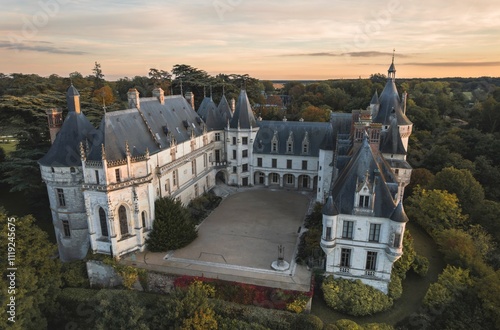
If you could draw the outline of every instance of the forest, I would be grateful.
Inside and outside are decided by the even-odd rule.
[[[447,265],[436,283],[431,285],[418,312],[409,316],[394,326],[400,329],[444,328],[455,329],[500,329],[500,165],[500,78],[483,77],[479,78],[414,79],[396,79],[397,90],[408,92],[407,115],[413,124],[407,159],[413,168],[411,183],[405,191],[405,209],[411,221],[419,224],[436,242]],[[43,77],[33,74],[0,74],[0,211],[3,229],[6,216],[20,216],[27,232],[24,242],[48,242],[37,246],[37,254],[27,249],[23,257],[31,266],[24,269],[22,279],[26,284],[23,296],[28,297],[20,308],[30,315],[25,325],[47,324],[56,307],[59,293],[67,285],[58,262],[51,257],[55,254],[46,189],[41,179],[37,162],[51,146],[45,111],[52,108],[66,109],[65,91],[72,84],[80,91],[83,112],[94,125],[98,126],[104,112],[125,109],[128,88],[137,88],[142,96],[150,96],[154,87],[162,87],[167,95],[194,92],[197,107],[205,96],[212,96],[216,104],[224,92],[228,99],[236,97],[242,87],[246,89],[257,116],[272,120],[287,120],[328,121],[332,112],[347,112],[368,107],[373,94],[382,92],[387,76],[379,73],[372,74],[369,79],[348,79],[311,82],[290,81],[278,88],[270,81],[262,81],[245,75],[225,74],[211,76],[205,71],[186,65],[176,65],[169,71],[152,68],[147,75],[108,81],[100,65],[96,62],[91,75],[86,76],[74,71],[68,78],[54,75]],[[5,243],[5,231],[2,231],[2,247]],[[59,278],[48,285],[47,278]],[[100,306],[104,315],[106,306]]]

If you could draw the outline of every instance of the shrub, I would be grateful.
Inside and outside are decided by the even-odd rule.
[[[363,330],[363,327],[362,327],[355,322],[351,320],[347,319],[343,319],[336,321],[335,324],[339,330]]]
[[[428,271],[429,267],[429,261],[426,257],[418,255],[416,255],[413,263],[412,264],[412,268],[415,273],[422,277],[425,277]]]
[[[402,294],[403,290],[402,286],[402,282],[401,278],[396,275],[394,274],[395,273],[391,274],[391,280],[389,284],[388,292],[389,296],[390,297],[394,300],[396,300],[400,298]]]
[[[309,300],[309,297],[305,296],[302,295],[286,305],[286,310],[293,312],[298,314],[303,312],[305,309]]]
[[[341,279],[334,279],[331,275],[322,283],[322,288],[326,304],[335,310],[356,316],[362,316],[369,315],[386,310],[392,306],[393,300],[382,292],[368,285],[363,284],[360,280],[352,281]]]
[[[85,261],[79,260],[62,264],[61,273],[64,287],[89,287],[89,281],[87,273],[86,265]]]
[[[187,209],[183,206],[181,202],[172,198],[164,198],[155,201],[155,220],[153,224],[153,228],[146,242],[148,249],[153,252],[158,252],[179,249],[191,243],[197,236],[197,232],[194,224]]]
[[[322,330],[323,328],[323,323],[321,319],[314,315],[310,314],[299,314],[295,322],[295,329],[300,330]]]

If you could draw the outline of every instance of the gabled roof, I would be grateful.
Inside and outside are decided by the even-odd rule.
[[[106,160],[117,160],[126,158],[125,144],[128,143],[132,156],[144,155],[147,149],[152,154],[169,147],[171,142],[174,138],[177,144],[191,139],[191,134],[198,136],[203,135],[203,121],[192,109],[184,97],[177,95],[175,96],[167,96],[163,105],[155,98],[141,99],[140,109],[135,108],[107,113],[101,123],[99,130],[99,140],[94,143],[87,158],[93,160],[101,160],[101,144],[105,144]]]
[[[338,178],[334,183],[331,194],[334,202],[340,213],[345,214],[352,214],[354,207],[354,202],[357,183],[362,180],[368,175],[371,182],[374,186],[375,199],[373,208],[374,216],[388,218],[394,209],[395,205],[393,197],[397,194],[398,186],[395,178],[392,173],[390,167],[379,153],[374,154],[368,142],[368,138],[365,138],[362,145],[343,168],[340,169],[340,174]]]
[[[217,107],[212,98],[210,97],[204,97],[204,98],[197,112],[200,117],[205,121],[206,120],[209,109],[216,109]]]
[[[79,95],[77,90],[72,84],[68,89],[66,94],[68,105],[68,114],[65,119],[61,128],[57,135],[55,140],[47,154],[38,161],[39,164],[44,166],[59,167],[81,166],[80,147],[80,142],[92,144],[96,137],[96,130],[82,112],[75,112],[75,102],[74,97]]]
[[[232,118],[230,122],[230,128],[237,128],[248,129],[252,127],[256,127],[257,126],[255,118],[247,95],[246,90],[242,89],[240,93],[236,104],[236,108]]]
[[[224,123],[226,124],[229,119],[230,121],[232,117],[232,113],[231,108],[228,101],[225,96],[226,95],[223,95],[217,108],[223,117]]]

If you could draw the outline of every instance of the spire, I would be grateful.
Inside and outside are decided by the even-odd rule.
[[[80,95],[77,89],[71,84],[67,91],[66,97],[67,101],[68,111],[71,112],[76,112],[78,115],[80,112],[80,102],[79,97]]]
[[[396,71],[394,63],[395,49],[393,49],[392,63],[391,64],[388,71],[388,78],[393,80],[394,82],[395,78],[395,75]]]
[[[374,91],[376,92],[374,93],[370,102],[370,105],[374,105],[379,104],[378,91]]]
[[[323,208],[322,209],[322,214],[325,215],[334,216],[339,215],[339,212],[337,208],[334,203],[332,195],[330,194]]]
[[[242,89],[238,98],[236,108],[230,123],[230,128],[239,128],[248,129],[257,126],[249,100],[245,89]]]

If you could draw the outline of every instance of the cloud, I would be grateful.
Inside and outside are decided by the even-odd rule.
[[[31,51],[47,53],[55,54],[78,55],[84,55],[88,53],[76,50],[69,50],[62,47],[58,47],[52,46],[52,43],[44,41],[34,42],[30,45],[24,43],[18,42],[0,41],[0,48],[11,50],[26,51]]]
[[[420,66],[439,67],[483,67],[496,66],[500,66],[500,61],[486,61],[482,62],[416,62],[404,63],[404,65]]]
[[[357,52],[346,52],[342,53],[326,52],[301,53],[295,54],[291,54],[277,55],[280,56],[288,56],[292,57],[299,56],[324,57],[337,57],[341,56],[360,57],[385,57],[394,55],[392,52],[368,51],[359,51]],[[397,53],[397,57],[404,58],[411,57],[411,55]]]

